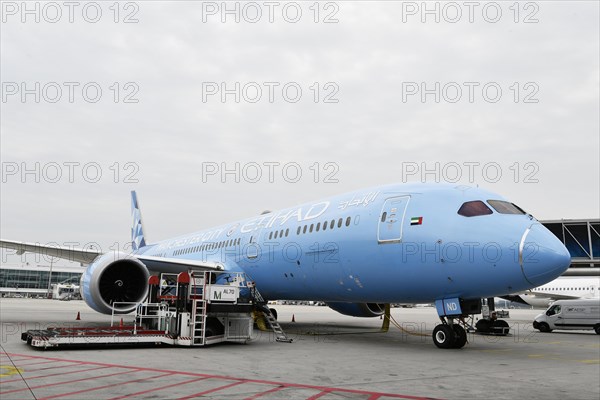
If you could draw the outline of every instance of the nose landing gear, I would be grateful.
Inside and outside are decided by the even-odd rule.
[[[463,347],[467,342],[467,334],[465,329],[454,320],[454,318],[447,318],[447,322],[442,316],[442,324],[437,325],[434,330],[432,336],[434,344],[439,348],[443,348],[447,349],[452,348],[458,349]]]

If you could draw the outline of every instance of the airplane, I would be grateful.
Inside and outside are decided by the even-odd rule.
[[[478,187],[446,184],[407,183],[381,186],[338,195],[153,243],[147,242],[136,192],[131,193],[132,209],[131,252],[102,252],[92,249],[76,249],[5,240],[0,241],[0,247],[14,249],[17,253],[36,252],[88,264],[80,282],[82,297],[93,310],[109,314],[113,311],[112,302],[142,302],[147,296],[149,275],[164,272],[184,272],[193,268],[211,271],[242,272],[252,280],[265,300],[311,300],[324,302],[335,311],[355,317],[378,317],[384,313],[386,303],[435,303],[441,323],[435,327],[431,337],[438,348],[462,348],[467,340],[465,329],[460,326],[459,319],[481,307],[481,299],[523,291],[543,285],[557,278],[569,267],[571,257],[564,245],[531,215],[501,196]],[[120,313],[132,312],[135,306],[115,308]]]
[[[576,299],[596,299],[600,298],[600,277],[596,276],[582,277],[566,277],[562,276],[548,283],[531,289],[524,292],[501,297],[505,299],[529,305],[535,308],[546,308],[552,303],[557,300]]]

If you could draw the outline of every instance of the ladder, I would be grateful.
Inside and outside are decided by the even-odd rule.
[[[291,343],[294,339],[289,338],[285,333],[278,322],[273,315],[270,310],[266,305],[261,305],[263,306],[258,307],[265,317],[271,327],[276,336],[276,341],[279,342]]]
[[[192,345],[204,345],[205,340],[206,326],[206,305],[204,299],[197,300],[195,298],[193,301],[193,320]]]
[[[264,315],[273,332],[274,332],[276,337],[276,341],[279,342],[291,343],[294,339],[289,338],[285,333],[267,305],[267,303],[259,292],[255,287],[251,287],[251,293],[259,311]]]

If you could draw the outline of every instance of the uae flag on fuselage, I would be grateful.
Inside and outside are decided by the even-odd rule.
[[[423,220],[423,217],[412,217],[411,220],[411,225],[421,225]]]

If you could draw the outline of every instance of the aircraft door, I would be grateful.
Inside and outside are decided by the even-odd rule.
[[[249,240],[246,250],[245,256],[249,259],[254,259],[259,258],[263,255],[262,252],[266,250],[260,246],[262,235],[264,230],[264,226],[262,226],[254,232],[253,232]]]
[[[385,202],[381,211],[378,228],[378,244],[397,242],[401,242],[402,238],[403,224],[408,203],[410,199],[410,196],[400,196],[398,197],[388,198]]]
[[[258,239],[260,232],[259,230],[259,233],[252,235],[247,246],[246,255],[248,259],[256,259],[260,254],[260,246],[258,243]]]

